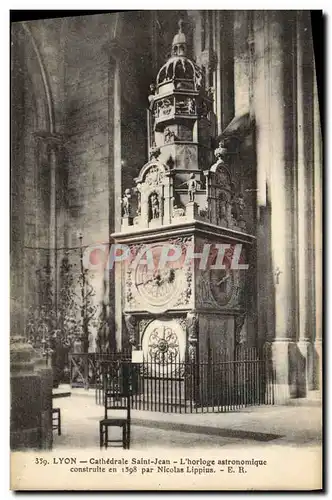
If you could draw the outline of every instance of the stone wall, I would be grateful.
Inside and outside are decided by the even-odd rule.
[[[38,302],[39,291],[35,271],[49,261],[54,269],[53,282],[59,287],[59,269],[66,249],[77,279],[80,271],[80,245],[78,233],[82,233],[84,247],[109,240],[109,235],[114,229],[114,220],[121,209],[120,200],[122,188],[133,186],[133,179],[147,159],[146,128],[146,108],[151,76],[149,50],[150,33],[149,26],[150,13],[133,12],[126,15],[99,15],[35,21],[17,24],[13,32],[16,51],[13,58],[14,87],[13,92],[13,140],[13,176],[15,180],[13,187],[13,248],[14,254],[12,288],[13,304],[18,316],[20,308],[25,310],[19,330],[24,332],[27,313],[30,307]],[[92,276],[96,303],[106,302],[113,308],[113,277],[110,275],[110,286],[104,284],[104,273]],[[59,138],[60,144],[51,151],[49,142],[50,133]],[[116,95],[116,84],[121,91]],[[120,69],[116,74],[116,63]]]

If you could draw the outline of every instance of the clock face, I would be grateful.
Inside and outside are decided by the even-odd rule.
[[[150,322],[143,332],[141,341],[144,359],[150,363],[149,368],[150,373],[157,376],[164,376],[168,377],[175,372],[179,370],[179,362],[183,361],[185,355],[186,343],[186,332],[177,320],[171,319],[164,319],[162,320],[154,320]]]
[[[152,253],[154,264],[153,270],[147,263],[139,263],[136,268],[135,273],[135,285],[138,293],[146,304],[158,307],[165,307],[170,305],[174,298],[176,298],[179,285],[179,275],[180,269],[171,267],[168,267],[167,263],[160,269],[158,265],[162,247],[162,245],[157,245],[149,248],[150,256]],[[143,253],[141,260],[148,259]]]
[[[218,305],[223,306],[227,305],[231,299],[233,295],[235,285],[235,281],[234,272],[229,269],[219,269],[215,270],[210,270],[210,285],[213,296]]]

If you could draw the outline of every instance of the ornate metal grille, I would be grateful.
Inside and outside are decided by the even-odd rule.
[[[158,363],[156,364],[164,365],[168,363],[175,362],[179,355],[179,342],[178,338],[176,334],[172,329],[168,327],[161,328],[155,328],[150,335],[149,340],[149,360]]]

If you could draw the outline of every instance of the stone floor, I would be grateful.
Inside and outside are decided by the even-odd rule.
[[[284,406],[267,406],[248,408],[232,413],[175,414],[132,410],[132,449],[171,448],[195,448],[199,447],[218,448],[222,446],[237,447],[246,444],[265,446],[277,445],[304,446],[313,446],[321,444],[321,422],[322,416],[321,407],[317,404],[312,405],[303,403],[298,405]],[[99,444],[98,423],[103,414],[103,407],[95,404],[94,391],[73,390],[70,397],[54,399],[54,407],[61,407],[62,427],[62,435],[58,436],[54,430],[54,451],[66,448],[97,448]]]

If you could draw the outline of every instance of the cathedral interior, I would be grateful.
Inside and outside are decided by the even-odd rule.
[[[306,11],[163,11],[159,10],[98,14],[12,23],[11,36],[11,349],[16,355],[15,373],[33,373],[31,354],[27,342],[37,323],[30,311],[47,312],[46,323],[51,324],[50,309],[61,318],[61,335],[72,341],[65,329],[74,323],[74,303],[69,290],[75,290],[90,317],[85,326],[83,351],[134,349],[147,351],[151,337],[157,339],[160,352],[175,342],[179,356],[206,358],[210,352],[242,346],[269,346],[280,401],[306,396],[321,387],[322,335],[322,139],[310,13]],[[123,244],[138,252],[146,243],[158,254],[165,243],[192,244],[196,250],[207,244],[241,245],[248,270],[207,270],[172,267],[165,276],[125,265],[87,273],[82,268],[82,254],[101,245]]]

